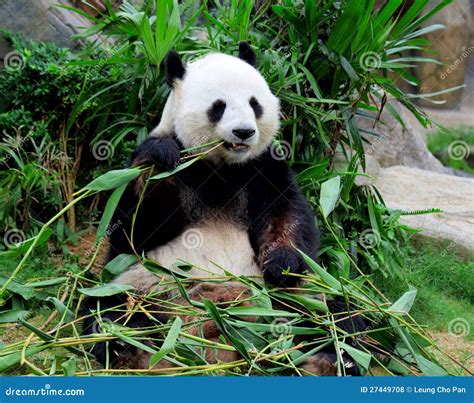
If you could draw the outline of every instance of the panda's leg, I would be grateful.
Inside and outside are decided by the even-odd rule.
[[[251,306],[252,291],[245,285],[238,282],[201,282],[190,289],[187,293],[190,299],[199,302],[207,299],[217,306],[223,308],[230,305],[247,306]],[[202,315],[179,315],[184,323],[197,323],[196,325],[186,327],[186,332],[194,336],[204,337],[207,341],[222,343],[220,338],[221,332],[216,323],[208,318],[206,312],[202,310]],[[241,359],[240,354],[236,351],[208,347],[203,350],[204,359],[209,363],[230,362]],[[184,298],[175,301],[179,304],[188,305]],[[257,317],[246,317],[245,319],[252,322],[256,321]]]
[[[109,256],[110,260],[120,254],[129,254],[147,252],[170,241],[181,233],[185,225],[186,217],[180,201],[180,187],[179,180],[175,177],[167,178],[157,183],[151,183],[145,188],[145,180],[143,175],[136,180],[129,184],[118,204],[110,225],[110,241]],[[132,155],[130,163],[134,166],[142,166],[151,165],[155,167],[155,171],[169,170],[179,164],[180,148],[176,141],[172,138],[149,138],[139,145]]]
[[[348,356],[345,352],[340,355],[340,365],[345,367],[340,374],[338,371],[338,366],[336,353],[330,352],[321,352],[310,357],[299,367],[303,376],[336,376],[340,375],[351,376],[359,376],[361,375],[357,365],[352,358]]]
[[[361,375],[359,368],[355,361],[343,350],[336,352],[335,345],[331,345],[324,348],[320,351],[312,356],[307,358],[304,363],[300,366],[303,375],[326,376],[335,376],[340,375],[353,376],[357,376]],[[346,303],[338,300],[327,300],[326,304],[330,313],[332,314],[337,327],[346,334],[353,334],[365,331],[368,326],[364,319],[359,315],[351,314],[351,308],[346,305]],[[345,342],[351,344],[356,348],[357,347],[356,338],[348,336]]]
[[[106,333],[113,329],[114,324],[136,329],[140,329],[167,322],[171,316],[164,313],[165,309],[159,304],[159,300],[167,301],[170,297],[168,292],[169,286],[163,284],[163,279],[153,274],[140,265],[140,263],[132,266],[117,278],[112,283],[132,285],[135,289],[129,293],[121,293],[106,297],[94,298],[90,297],[85,300],[82,307],[83,312],[87,316],[83,323],[83,335]],[[96,357],[99,362],[105,366],[107,362],[111,368],[149,368],[144,352],[118,339],[114,339],[107,342],[99,342],[94,345],[91,351]]]
[[[84,323],[83,334],[89,334],[107,332],[114,323],[125,325],[131,328],[143,328],[165,323],[174,317],[170,314],[164,314],[170,307],[161,305],[156,301],[160,299],[170,301],[177,306],[189,306],[187,300],[180,295],[176,287],[169,284],[169,279],[159,277],[151,273],[142,266],[137,264],[130,268],[116,279],[113,283],[124,284],[133,284],[135,288],[134,295],[121,294],[95,299],[87,299],[85,309],[88,316]],[[219,307],[231,305],[249,306],[252,294],[249,288],[239,282],[202,282],[190,288],[187,292],[189,299],[200,302],[207,299]],[[106,343],[102,342],[96,343],[91,351],[104,366],[108,362],[111,368],[123,368],[144,369],[148,368],[151,354],[130,345],[122,341],[114,339]],[[192,335],[202,337],[211,341],[218,341],[220,331],[216,324],[208,318],[206,312],[202,310],[202,316],[198,313],[193,315],[178,314],[184,323],[184,331]],[[224,362],[236,360],[240,356],[235,352],[208,347],[203,353],[210,363],[219,361]],[[171,365],[162,359],[154,368],[165,368]],[[158,298],[148,299],[144,296],[151,293],[158,293]],[[154,342],[149,342],[150,347],[154,346]],[[256,321],[251,316],[248,321]],[[101,323],[106,323],[103,329]],[[151,338],[160,336],[156,334]]]
[[[252,182],[249,191],[249,210],[250,222],[249,235],[266,283],[275,287],[294,287],[298,282],[300,278],[283,273],[289,268],[290,273],[301,274],[308,268],[296,247],[312,258],[316,258],[319,245],[319,233],[316,227],[314,213],[285,164],[282,166],[278,165],[273,169],[269,169],[276,164],[274,161],[269,163],[269,167],[263,167],[259,174]]]

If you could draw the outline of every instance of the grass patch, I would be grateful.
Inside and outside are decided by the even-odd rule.
[[[469,173],[474,174],[474,169],[469,163],[467,159],[471,153],[470,149],[474,146],[474,126],[461,126],[456,128],[443,129],[428,134],[427,141],[428,148],[443,164],[457,170],[462,170]]]
[[[471,329],[474,325],[474,320],[468,313],[473,311],[474,297],[474,262],[468,260],[453,250],[442,249],[431,243],[423,242],[418,242],[409,247],[398,279],[387,279],[380,276],[375,277],[375,282],[389,298],[395,298],[406,290],[410,284],[418,289],[416,300],[411,312],[412,316],[422,325],[426,325],[429,329],[449,332],[449,323],[457,318],[462,318],[468,321]],[[472,340],[472,332],[467,337]]]

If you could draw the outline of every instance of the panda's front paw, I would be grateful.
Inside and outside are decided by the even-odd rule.
[[[180,164],[180,148],[177,142],[172,137],[163,137],[159,138],[155,137],[150,137],[141,143],[133,153],[132,158],[132,166],[147,165],[151,164],[164,171],[168,171],[173,169]]]
[[[269,285],[275,287],[291,287],[297,284],[299,280],[299,277],[286,274],[283,272],[296,273],[301,273],[303,270],[303,260],[296,250],[284,247],[280,247],[270,251],[265,257],[263,263],[263,274],[265,282]]]

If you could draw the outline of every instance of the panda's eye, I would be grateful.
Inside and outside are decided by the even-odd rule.
[[[263,113],[263,109],[262,107],[256,98],[252,96],[249,100],[249,103],[252,108],[254,111],[256,118],[260,118],[261,117]]]
[[[209,120],[213,123],[217,123],[222,117],[226,107],[226,105],[225,101],[218,99],[212,105],[208,110],[207,113]]]

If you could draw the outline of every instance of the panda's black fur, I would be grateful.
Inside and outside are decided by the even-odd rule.
[[[289,267],[293,273],[302,273],[308,269],[296,247],[316,261],[319,243],[319,232],[315,224],[315,218],[308,202],[296,183],[294,175],[285,161],[273,158],[269,149],[256,158],[240,164],[228,164],[202,159],[171,177],[147,188],[135,220],[133,249],[130,244],[130,237],[132,222],[140,196],[136,183],[131,183],[121,198],[112,221],[115,226],[110,236],[109,261],[120,254],[145,253],[178,237],[190,224],[201,219],[200,215],[208,209],[233,211],[237,196],[245,199],[246,208],[231,216],[247,229],[249,241],[266,283],[273,287],[290,287],[296,285],[297,277],[283,274]],[[172,132],[166,137],[150,137],[137,147],[131,157],[131,165],[154,165],[157,171],[166,171],[178,166],[183,146]],[[84,333],[89,334],[97,331],[94,316],[89,314],[97,309],[98,301],[102,310],[126,304],[127,300],[123,294],[98,299],[90,298],[84,303],[88,316],[84,324]],[[92,350],[100,362],[105,363],[108,349],[117,357],[133,354],[134,348],[119,341],[113,341],[108,344],[98,342]],[[167,78],[171,81],[184,75],[176,55],[172,52],[168,60],[168,74]],[[339,322],[338,326],[351,333],[361,330],[366,326],[358,316]],[[151,324],[149,319],[144,313],[136,313],[127,322],[127,326],[134,328],[145,327]],[[255,55],[248,45],[240,45],[240,56],[249,63],[255,63]],[[194,205],[183,207],[180,191],[184,187],[194,194]],[[336,301],[328,301],[328,305],[335,315],[348,310],[346,305]],[[320,359],[334,365],[336,359],[334,351],[321,352]],[[112,310],[102,315],[113,321],[119,320],[120,315]],[[357,366],[353,365],[346,372],[354,375],[358,374]],[[291,231],[286,234],[283,240],[278,236],[290,227]],[[168,319],[155,317],[159,322]]]

